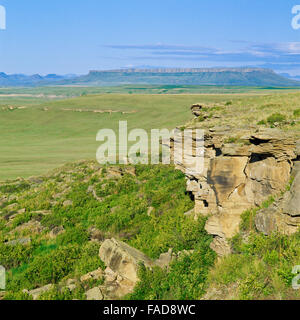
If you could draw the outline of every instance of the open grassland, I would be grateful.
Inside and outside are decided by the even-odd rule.
[[[291,90],[274,90],[237,88],[235,93],[231,87],[230,93],[224,94],[224,88],[210,87],[211,91],[202,89],[202,94],[173,94],[178,88],[169,88],[172,94],[131,94],[133,89],[124,86],[110,89],[127,91],[127,93],[93,94],[99,90],[110,90],[106,88],[55,88],[7,89],[0,89],[0,96],[0,180],[21,176],[25,177],[40,174],[67,162],[83,159],[94,159],[99,142],[96,142],[96,135],[99,129],[108,128],[118,131],[118,120],[128,120],[128,130],[135,128],[142,128],[148,131],[154,128],[166,128],[170,129],[184,124],[192,118],[189,107],[196,102],[215,107],[208,111],[209,119],[203,123],[199,121],[199,126],[203,127],[228,124],[237,126],[250,124],[266,126],[277,125],[299,136],[300,92]],[[31,94],[31,97],[17,96],[5,97],[1,94]],[[155,89],[148,86],[147,91]],[[189,93],[196,88],[190,87]],[[66,97],[78,96],[72,99]]]

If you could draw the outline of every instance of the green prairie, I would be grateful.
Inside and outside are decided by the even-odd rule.
[[[95,141],[98,130],[105,128],[110,128],[118,131],[119,120],[128,120],[128,130],[135,128],[141,128],[147,130],[165,128],[171,129],[184,124],[191,119],[190,106],[195,103],[201,103],[215,107],[212,111],[210,125],[223,125],[227,123],[239,125],[260,122],[269,125],[266,119],[276,113],[282,113],[286,121],[282,126],[284,130],[292,130],[297,136],[300,131],[297,111],[300,107],[300,95],[299,91],[287,89],[283,90],[269,90],[265,88],[258,88],[204,87],[184,87],[180,88],[175,86],[158,87],[152,86],[125,86],[108,88],[63,88],[0,89],[0,96],[0,180],[37,175],[44,173],[67,162],[85,159],[95,159],[97,147],[100,143]],[[214,119],[213,115],[222,115],[222,117]],[[148,94],[155,92],[161,94]]]

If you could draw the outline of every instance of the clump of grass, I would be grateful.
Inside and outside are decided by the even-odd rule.
[[[268,124],[273,125],[276,123],[281,123],[285,121],[286,120],[286,116],[280,113],[275,113],[273,114],[267,118],[267,120]]]
[[[294,117],[299,118],[300,116],[300,108],[295,110],[294,111],[293,113]]]
[[[268,123],[264,120],[259,120],[261,121],[257,122],[257,125],[265,125]]]

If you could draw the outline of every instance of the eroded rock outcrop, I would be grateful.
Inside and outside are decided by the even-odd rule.
[[[204,169],[201,173],[190,170],[188,162],[175,160],[175,165],[187,175],[187,189],[195,200],[195,207],[194,211],[195,217],[199,215],[210,215],[206,227],[207,232],[215,237],[211,247],[220,255],[225,255],[231,252],[227,240],[231,238],[238,232],[242,213],[246,210],[260,205],[272,195],[279,195],[288,185],[295,162],[299,156],[299,142],[294,141],[290,136],[277,129],[258,129],[257,127],[237,128],[228,126],[211,128],[205,131],[204,144],[205,148],[204,161]],[[299,195],[298,177],[295,181],[289,194],[283,203],[282,213],[285,213],[285,224],[296,230],[300,224],[298,220]],[[260,218],[267,221],[261,223],[269,226],[275,223],[271,222],[271,218],[264,216]],[[191,108],[196,117],[202,111],[198,105]],[[193,157],[197,154],[195,137],[191,136],[194,144]],[[175,136],[173,144],[177,142]]]
[[[148,257],[138,250],[130,246],[125,243],[113,238],[105,240],[100,249],[99,254],[100,258],[105,264],[109,268],[123,277],[131,281],[135,284],[138,280],[137,272],[138,272],[139,263],[143,263],[147,267],[153,267],[154,265],[153,261]]]
[[[107,267],[104,272],[104,284],[98,288],[100,288],[105,300],[121,298],[132,292],[136,284],[139,280],[138,271],[141,264],[148,268],[159,267],[168,271],[171,263],[176,260],[181,258],[186,255],[192,254],[193,250],[188,251],[184,250],[176,253],[170,248],[168,252],[162,253],[158,259],[154,260],[151,259],[140,251],[132,247],[121,241],[112,238],[104,241],[100,248],[99,255],[101,259]]]
[[[269,235],[274,232],[280,232],[284,234],[290,235],[296,232],[300,225],[300,162],[297,162],[294,167],[292,175],[293,182],[292,183],[289,191],[288,191],[267,209],[263,209],[256,215],[255,222],[257,229],[267,235]]]

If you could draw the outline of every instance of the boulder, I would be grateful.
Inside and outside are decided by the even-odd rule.
[[[104,240],[105,239],[104,234],[103,232],[98,229],[94,227],[90,227],[88,231],[89,231],[89,236],[91,241],[98,242],[100,242]]]
[[[85,293],[86,295],[87,300],[103,300],[104,298],[102,293],[99,287],[94,287],[96,288],[93,288],[89,290]]]
[[[191,110],[193,115],[197,117],[199,117],[202,113],[202,109],[203,109],[202,105],[198,104],[195,104],[191,106]]]
[[[114,272],[127,279],[134,283],[138,282],[138,272],[139,264],[141,263],[148,267],[153,267],[154,265],[153,261],[144,254],[138,250],[129,246],[125,243],[112,238],[112,239],[105,240],[100,248],[99,253],[100,258],[105,264],[108,267]]]
[[[63,206],[66,207],[72,206],[73,205],[73,201],[71,200],[67,200],[63,202]]]
[[[171,262],[174,260],[175,256],[173,254],[172,249],[168,249],[170,250],[166,253],[162,253],[159,258],[155,262],[155,264],[161,268],[168,268]]]
[[[24,232],[28,232],[29,230],[31,234],[40,234],[44,229],[44,228],[39,221],[32,220],[28,222],[21,225],[17,227],[13,230],[12,229],[11,233],[19,232],[18,233]]]
[[[59,235],[65,232],[65,230],[63,226],[60,226],[56,227],[50,231],[49,236],[52,239],[56,238]]]
[[[47,285],[42,287],[29,291],[25,289],[23,292],[29,294],[31,297],[32,295],[33,300],[38,300],[39,298],[42,294],[47,292],[53,289],[54,287],[54,285],[50,284]]]
[[[29,238],[22,238],[18,239],[6,242],[5,245],[11,246],[20,245],[18,244],[23,245],[29,245],[31,243],[31,239]]]
[[[102,279],[104,275],[103,270],[100,268],[97,269],[97,270],[90,272],[85,275],[81,276],[80,280],[81,282],[85,282],[91,280],[91,279],[96,280]]]

